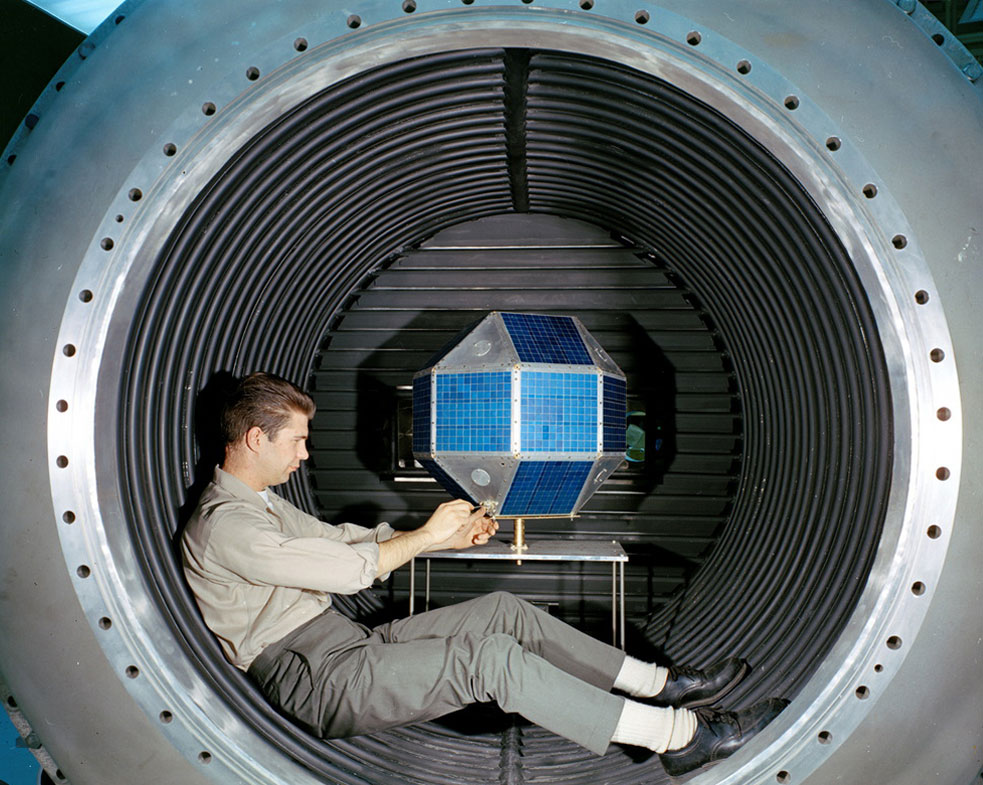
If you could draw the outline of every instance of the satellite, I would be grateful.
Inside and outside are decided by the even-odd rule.
[[[626,377],[576,317],[524,313],[492,312],[413,376],[413,457],[452,495],[485,506],[493,517],[514,519],[573,517],[624,459],[626,447]]]

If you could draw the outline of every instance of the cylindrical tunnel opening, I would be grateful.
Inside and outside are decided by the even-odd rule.
[[[642,470],[626,465],[569,528],[540,531],[541,536],[615,537],[627,544],[636,647],[696,665],[731,652],[749,658],[755,670],[731,699],[736,707],[770,694],[792,697],[835,643],[864,585],[885,514],[893,437],[887,372],[871,310],[848,255],[815,202],[771,152],[719,112],[665,81],[609,61],[554,51],[468,49],[379,66],[325,89],[284,114],[236,152],[184,215],[164,248],[131,330],[121,408],[122,493],[147,572],[190,655],[235,710],[287,753],[331,782],[487,782],[489,769],[516,763],[502,750],[521,743],[526,774],[562,763],[564,781],[659,782],[658,760],[639,765],[617,748],[601,759],[545,732],[481,712],[467,723],[429,723],[373,737],[321,742],[275,714],[242,675],[226,664],[185,588],[172,543],[215,459],[207,440],[209,398],[226,376],[265,368],[312,387],[321,407],[312,432],[313,465],[284,488],[289,499],[331,521],[345,513],[364,490],[366,519],[421,522],[439,499],[436,486],[399,480],[398,448],[361,449],[397,430],[401,386],[446,339],[490,310],[537,310],[578,315],[629,375],[629,391],[664,432],[667,448]],[[350,614],[373,612],[385,604],[385,591],[338,600]],[[502,232],[562,226],[550,237],[503,243]],[[488,581],[462,577],[456,594],[480,593]],[[460,255],[484,231],[480,245],[495,258]],[[546,590],[562,601],[570,593],[560,584]],[[504,250],[548,245],[531,256]]]

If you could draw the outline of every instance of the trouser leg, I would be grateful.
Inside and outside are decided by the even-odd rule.
[[[358,735],[433,719],[476,702],[495,701],[504,711],[516,713],[601,755],[607,749],[625,701],[562,670],[540,656],[525,649],[516,639],[503,633],[480,634],[464,633],[447,637],[424,638],[398,643],[366,643],[329,658],[311,680],[322,690],[316,699],[322,716],[319,732],[326,737]]]
[[[470,633],[480,634],[504,633],[516,639],[523,648],[544,658],[550,663],[576,677],[604,690],[611,690],[625,658],[624,652],[582,632],[529,603],[506,592],[496,592],[461,603],[377,626],[372,633],[387,643]]]
[[[508,594],[497,594],[377,627],[370,631],[335,613],[326,614],[262,653],[249,671],[271,702],[324,738],[356,735],[433,719],[475,702],[496,701],[504,711],[514,712],[601,755],[610,742],[625,702],[609,692],[625,654],[584,634]]]

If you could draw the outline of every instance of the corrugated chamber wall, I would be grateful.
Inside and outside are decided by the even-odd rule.
[[[375,782],[485,782],[499,768],[502,782],[660,782],[658,763],[638,765],[616,748],[601,760],[542,731],[481,714],[473,725],[428,724],[374,737],[322,744],[275,715],[240,673],[230,672],[187,592],[171,547],[185,508],[215,460],[208,447],[209,398],[227,374],[264,368],[311,385],[319,402],[310,470],[284,487],[294,502],[332,518],[417,525],[443,496],[408,465],[399,466],[400,389],[446,339],[490,308],[570,313],[578,316],[629,374],[629,396],[645,410],[650,447],[645,465],[621,470],[572,525],[535,525],[529,536],[617,537],[633,555],[629,575],[633,651],[702,665],[725,653],[746,656],[755,668],[731,699],[737,707],[767,695],[793,696],[836,640],[863,587],[882,524],[890,465],[891,425],[885,366],[868,304],[844,248],[802,188],[765,149],[717,112],[667,83],[611,62],[571,54],[498,50],[442,53],[366,71],[293,108],[238,150],[188,210],[158,259],[157,273],[131,329],[128,388],[121,392],[123,496],[152,581],[187,647],[236,710],[288,753],[332,783],[356,774]],[[441,602],[501,587],[532,595],[575,621],[596,622],[605,576],[534,569],[457,568],[435,578]],[[386,591],[341,603],[351,613],[375,611],[386,605]],[[390,596],[398,606],[405,595],[402,577]]]

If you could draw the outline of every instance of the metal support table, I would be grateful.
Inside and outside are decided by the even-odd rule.
[[[625,649],[625,612],[624,567],[629,558],[619,542],[612,541],[558,540],[542,540],[526,542],[526,549],[519,552],[506,542],[493,540],[485,544],[467,549],[425,552],[410,561],[409,614],[414,614],[416,585],[415,574],[415,559],[426,559],[425,578],[425,609],[429,609],[431,572],[431,560],[436,559],[483,560],[498,561],[540,561],[611,562],[612,574],[612,645],[618,645],[620,632],[620,648]]]

